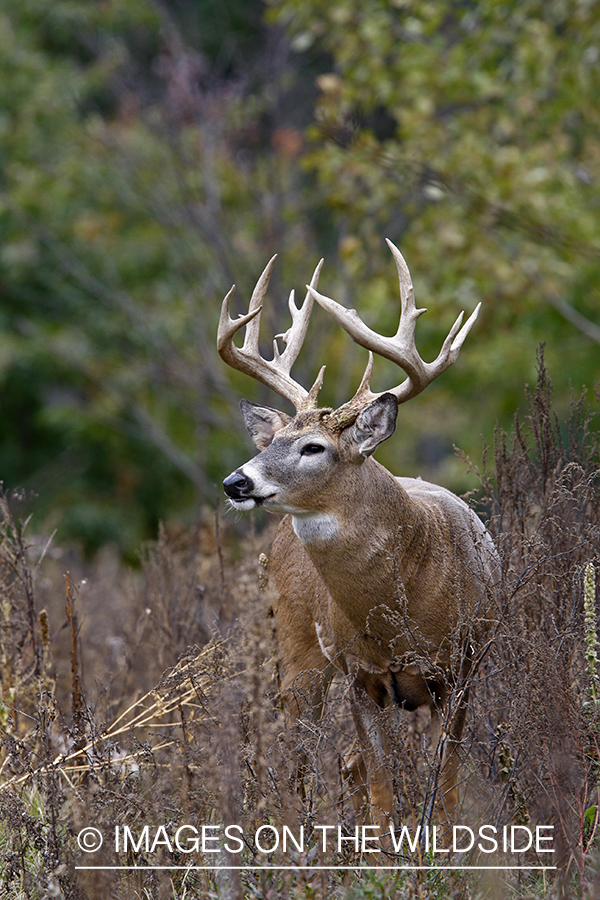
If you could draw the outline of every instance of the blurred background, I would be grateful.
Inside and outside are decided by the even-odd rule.
[[[368,0],[168,0],[0,0],[0,479],[10,492],[19,489],[38,529],[57,529],[59,541],[76,541],[89,556],[108,543],[133,560],[142,540],[156,537],[159,521],[176,534],[221,502],[221,478],[251,455],[238,407],[240,396],[284,408],[286,402],[225,366],[216,354],[215,337],[221,299],[235,281],[234,313],[245,310],[252,288],[270,256],[279,254],[264,314],[264,346],[288,327],[287,296],[293,287],[300,299],[320,257],[326,258],[319,287],[386,335],[396,331],[399,309],[397,274],[384,237],[397,243],[411,268],[418,306],[430,309],[417,325],[417,346],[426,361],[434,358],[459,311],[484,305],[457,363],[421,396],[400,409],[398,431],[377,456],[397,474],[422,475],[463,493],[476,484],[456,446],[480,467],[484,444],[493,444],[495,425],[508,430],[535,372],[541,342],[559,410],[600,381],[600,5],[579,0]],[[293,376],[308,386],[327,362],[321,404],[338,405],[355,393],[367,356],[317,308]],[[401,380],[392,366],[377,360],[373,387],[381,391]]]

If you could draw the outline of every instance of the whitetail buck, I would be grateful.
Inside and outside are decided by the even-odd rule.
[[[363,756],[353,774],[356,783],[365,778],[372,823],[387,831],[392,817],[393,779],[377,711],[391,702],[408,710],[429,706],[440,761],[441,822],[451,823],[457,800],[457,749],[465,719],[470,667],[478,652],[477,639],[498,574],[494,546],[480,519],[463,501],[445,489],[418,479],[393,477],[371,454],[395,429],[398,404],[413,398],[455,361],[479,310],[479,306],[463,326],[461,312],[433,363],[425,363],[414,347],[415,320],[426,310],[416,308],[409,271],[399,250],[388,240],[398,270],[401,299],[401,322],[394,338],[380,336],[364,325],[357,314],[316,291],[321,260],[300,309],[290,294],[291,329],[281,336],[287,347],[280,353],[275,340],[273,361],[262,359],[258,347],[259,319],[274,260],[268,263],[253,292],[248,313],[232,320],[229,309],[233,287],[224,300],[218,332],[218,351],[227,364],[256,378],[293,403],[295,417],[242,400],[244,421],[260,453],[225,479],[224,488],[234,508],[248,510],[257,507],[286,515],[276,532],[268,568],[277,593],[275,615],[283,672],[282,693],[292,721],[309,708],[318,716],[334,669],[342,670],[351,680],[351,707]],[[324,367],[308,392],[289,375],[304,340],[314,299],[369,353],[369,361],[357,394],[339,409],[316,408]],[[376,394],[369,389],[374,352],[396,363],[408,377],[392,391]],[[243,325],[247,328],[242,348],[235,345],[232,338]]]

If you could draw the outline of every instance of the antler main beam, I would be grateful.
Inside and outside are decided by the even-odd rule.
[[[416,348],[414,337],[416,321],[427,310],[416,308],[412,282],[408,267],[401,253],[391,241],[386,239],[395,260],[398,273],[401,299],[401,314],[398,329],[394,337],[385,337],[375,332],[364,323],[354,309],[348,309],[335,301],[317,292],[311,285],[307,291],[348,333],[356,343],[370,351],[369,361],[360,386],[354,398],[338,410],[334,415],[345,419],[367,403],[381,395],[370,390],[370,380],[374,353],[390,360],[403,369],[407,376],[403,382],[386,393],[392,393],[400,403],[407,401],[421,392],[440,374],[456,361],[463,343],[478,315],[480,303],[463,326],[464,311],[460,313],[444,342],[437,358],[431,363],[424,362]]]
[[[235,284],[224,298],[218,329],[217,342],[218,352],[228,365],[260,381],[290,401],[297,410],[316,407],[317,395],[323,380],[324,366],[309,392],[291,377],[290,372],[303,344],[313,306],[312,291],[316,289],[323,260],[317,265],[304,301],[301,307],[296,307],[294,291],[290,293],[288,304],[293,323],[285,333],[276,335],[273,342],[274,356],[272,361],[265,360],[260,354],[259,345],[260,317],[263,301],[267,290],[276,256],[273,256],[263,271],[252,293],[248,313],[233,320],[230,315],[230,302],[235,289]],[[234,335],[245,325],[246,330],[242,347],[238,347],[233,340]],[[284,351],[280,353],[276,338],[281,338],[286,345]]]

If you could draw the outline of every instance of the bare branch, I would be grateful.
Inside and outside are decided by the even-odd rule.
[[[590,320],[579,312],[563,298],[555,294],[549,294],[545,293],[545,298],[554,308],[591,341],[600,344],[600,326]]]

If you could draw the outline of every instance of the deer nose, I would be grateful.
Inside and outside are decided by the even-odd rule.
[[[252,491],[254,487],[252,480],[240,470],[237,470],[224,479],[223,484],[225,492],[230,499],[241,499],[248,496]]]

